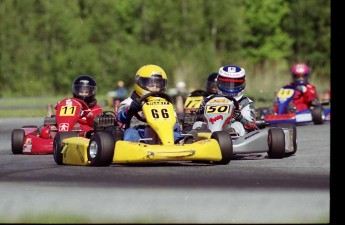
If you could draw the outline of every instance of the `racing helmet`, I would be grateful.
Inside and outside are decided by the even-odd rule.
[[[218,93],[221,94],[234,97],[237,101],[241,99],[246,85],[245,78],[245,70],[242,68],[235,65],[227,65],[225,66],[220,68],[218,74],[217,81]]]
[[[73,82],[72,89],[73,93],[73,97],[78,98],[84,101],[89,104],[90,103],[95,100],[95,96],[97,92],[97,85],[95,79],[89,75],[79,75]]]
[[[218,73],[216,72],[212,72],[214,73],[209,74],[206,82],[206,91],[210,94],[216,94],[217,92],[217,82],[216,84]]]
[[[306,64],[302,63],[301,63],[293,66],[292,71],[292,78],[295,85],[304,85],[309,83],[308,81],[310,74],[310,69]]]
[[[160,67],[156,65],[149,64],[149,65],[142,66],[136,73],[134,87],[136,93],[141,97],[144,95],[154,91],[165,92],[166,92],[167,88],[167,76],[164,70]]]

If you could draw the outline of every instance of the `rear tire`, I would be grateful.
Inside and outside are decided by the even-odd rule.
[[[324,116],[324,111],[321,105],[317,105],[319,106],[315,106],[312,110],[311,108],[312,119],[315,125],[323,124],[324,122],[325,114]]]
[[[57,133],[54,138],[53,145],[53,151],[54,161],[55,161],[57,165],[63,165],[63,156],[62,151],[63,145],[62,141],[67,138],[73,137],[77,137],[79,135],[75,132],[73,131],[71,132],[57,132]]]
[[[90,139],[89,145],[87,150],[88,158],[89,161],[91,166],[109,166],[112,162],[113,157],[114,153],[114,148],[115,144],[114,139],[108,132],[96,132]]]
[[[213,161],[213,164],[224,165],[228,164],[231,160],[233,155],[233,145],[231,137],[229,133],[225,131],[215,131],[217,132],[213,132],[211,136],[211,139],[216,139],[219,144],[221,151],[222,159],[219,161]]]
[[[297,150],[297,132],[296,125],[294,124],[288,123],[284,123],[282,124],[272,125],[275,126],[283,128],[286,128],[290,130],[291,130],[292,134],[293,142],[293,149],[295,149],[291,152],[284,154],[287,156],[289,156],[295,154]]]
[[[15,154],[23,154],[23,148],[25,136],[25,131],[22,129],[14,129],[12,132],[11,139],[11,143],[12,153]]]
[[[269,150],[267,153],[270,159],[271,158],[283,158],[283,157],[285,154],[285,135],[283,129],[279,127],[273,127],[268,130],[268,141]]]

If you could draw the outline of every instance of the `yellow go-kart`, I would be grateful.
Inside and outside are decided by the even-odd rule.
[[[62,132],[55,135],[53,148],[54,152],[54,160],[59,166],[64,164],[71,165],[94,166],[108,166],[112,163],[123,164],[144,163],[162,161],[180,161],[203,162],[224,165],[229,163],[233,154],[233,150],[232,141],[228,132],[222,131],[213,132],[211,138],[196,140],[192,138],[188,138],[188,134],[184,134],[186,140],[194,140],[192,141],[182,141],[175,143],[173,129],[177,120],[173,105],[168,95],[160,92],[152,92],[139,99],[142,108],[143,116],[136,112],[137,119],[147,122],[148,126],[145,131],[146,137],[136,142],[131,142],[123,140],[123,129],[116,125],[115,116],[112,117],[108,115],[98,117],[95,122],[95,132],[89,139],[84,137],[78,137],[72,132]]]

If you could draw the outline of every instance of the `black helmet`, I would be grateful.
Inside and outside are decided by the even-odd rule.
[[[207,79],[206,86],[206,91],[210,94],[216,94],[217,92],[217,86],[216,82],[218,74],[217,72],[212,72],[214,73],[209,74]]]
[[[89,104],[95,100],[95,96],[97,92],[97,86],[96,82],[94,78],[88,75],[79,75],[73,82],[72,89],[73,93],[73,97],[78,98],[84,101],[88,104]]]

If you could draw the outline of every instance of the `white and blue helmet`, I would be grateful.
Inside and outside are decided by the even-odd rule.
[[[246,85],[245,78],[245,70],[235,65],[227,65],[225,66],[220,68],[218,74],[217,81],[218,93],[221,94],[234,97],[236,100],[240,100],[242,98],[244,90]]]

